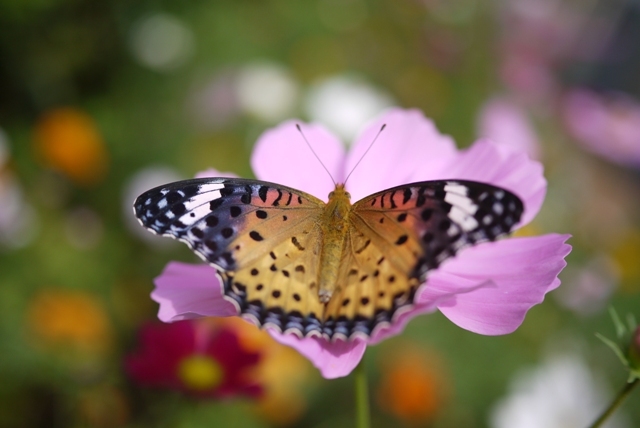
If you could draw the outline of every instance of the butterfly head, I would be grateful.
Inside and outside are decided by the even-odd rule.
[[[329,196],[329,200],[343,200],[350,201],[351,197],[350,193],[345,190],[345,184],[336,184],[335,190],[329,193],[328,198]]]

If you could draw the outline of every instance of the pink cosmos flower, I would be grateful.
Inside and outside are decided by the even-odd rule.
[[[141,385],[179,390],[201,397],[225,398],[238,395],[255,397],[261,394],[263,388],[251,379],[249,371],[257,365],[261,354],[244,350],[240,345],[239,338],[233,329],[223,326],[215,327],[210,325],[193,321],[182,321],[170,324],[149,324],[142,327],[139,333],[139,349],[125,358],[125,368],[131,378]]]
[[[295,348],[315,365],[326,379],[349,375],[361,359],[367,347],[401,332],[408,321],[418,315],[438,310],[460,327],[483,335],[498,335],[512,332],[522,323],[527,310],[542,301],[546,293],[556,288],[561,283],[557,277],[566,264],[564,258],[570,251],[566,235],[549,234],[537,237],[511,238],[466,249],[429,274],[426,285],[417,292],[414,307],[401,315],[385,329],[379,329],[369,340],[331,341],[317,337],[301,339],[294,335],[267,330],[277,341]],[[387,125],[375,144],[353,172],[346,186],[354,202],[379,190],[410,182],[441,179],[465,179],[486,182],[505,188],[520,196],[525,206],[521,225],[530,222],[542,205],[546,190],[541,164],[505,145],[481,139],[467,150],[457,150],[452,139],[439,133],[433,123],[416,110],[392,109],[367,127],[348,153],[336,138],[319,125],[301,125],[307,138],[336,182],[341,182],[354,167],[383,124]],[[252,166],[257,178],[298,188],[325,200],[334,186],[321,165],[301,139],[294,122],[290,120],[264,133],[257,142],[252,157]],[[205,316],[237,316],[234,306],[223,298],[213,267],[171,262],[156,280],[152,298],[160,304],[159,318],[167,322]]]
[[[533,159],[540,159],[540,147],[536,133],[531,122],[527,116],[526,112],[515,103],[504,97],[496,97],[489,100],[482,106],[478,116],[478,136],[489,138],[497,143],[506,144],[525,152]]]
[[[587,149],[612,161],[623,165],[640,166],[640,103],[621,93],[613,93],[603,96],[586,89],[574,89],[565,96],[564,103],[564,115],[565,123],[571,135]]]

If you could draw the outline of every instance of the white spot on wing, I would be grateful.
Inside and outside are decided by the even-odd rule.
[[[197,206],[189,212],[183,215],[179,219],[184,225],[190,226],[200,220],[205,216],[211,212],[208,204],[204,203],[199,206]],[[195,216],[190,216],[191,212],[195,214]]]
[[[465,212],[470,215],[476,214],[478,207],[471,199],[466,196],[460,195],[459,193],[455,193],[447,192],[445,196],[444,200],[449,203],[454,207],[457,207]],[[447,186],[445,186],[446,191]],[[457,187],[462,187],[461,185]]]
[[[204,184],[200,185],[199,190],[199,194],[202,194],[222,189],[226,186],[225,185],[221,183],[207,183],[209,184]],[[218,191],[218,197],[220,197],[220,193]]]
[[[449,182],[451,183],[447,183],[444,187],[445,192],[450,193],[455,193],[462,196],[466,196],[468,188],[465,186],[461,184],[453,182]]]
[[[166,198],[164,198],[160,200],[157,205],[159,209],[162,209],[166,207],[167,206],[167,202]]]
[[[183,202],[187,211],[195,210],[197,208],[202,206],[206,206],[209,211],[208,204],[212,201],[218,199],[222,196],[219,190],[213,190],[206,193],[198,194],[193,197],[187,201]]]
[[[453,205],[448,215],[448,216],[453,222],[457,224],[466,232],[476,229],[478,227],[478,223],[474,217],[467,212],[460,208],[459,206]]]

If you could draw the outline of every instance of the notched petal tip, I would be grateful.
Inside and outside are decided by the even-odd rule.
[[[443,266],[441,272],[435,272],[430,279],[436,290],[451,293],[455,297],[437,307],[443,314],[458,326],[476,333],[486,335],[499,335],[511,333],[521,325],[528,310],[543,301],[546,293],[558,287],[560,283],[558,276],[567,263],[564,259],[571,249],[570,245],[566,244],[569,235],[550,234],[537,237],[515,238],[470,248],[455,259]],[[486,285],[470,292],[455,293],[461,284],[471,284],[479,279],[491,281]]]

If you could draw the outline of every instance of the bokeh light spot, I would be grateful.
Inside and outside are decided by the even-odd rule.
[[[130,47],[135,58],[143,65],[157,71],[167,72],[177,69],[188,61],[194,53],[195,45],[193,33],[184,23],[175,17],[167,14],[161,13],[142,18],[132,29]]]

